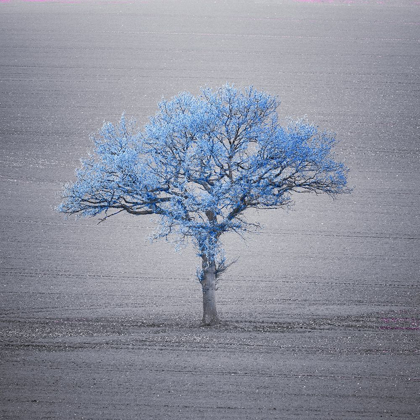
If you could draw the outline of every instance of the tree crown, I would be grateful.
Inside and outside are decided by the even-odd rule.
[[[198,97],[183,92],[170,100],[161,100],[157,112],[142,130],[138,130],[133,121],[127,121],[123,114],[117,126],[107,122],[94,138],[95,149],[78,170],[76,183],[66,184],[59,212],[86,216],[105,215],[103,219],[124,211],[134,215],[156,214],[160,216],[160,237],[177,232],[179,239],[193,238],[201,256],[211,261],[218,253],[218,239],[222,233],[232,230],[238,232],[245,231],[250,227],[242,215],[247,208],[276,208],[290,206],[293,192],[306,192],[325,193],[333,197],[350,191],[347,185],[347,167],[335,160],[332,149],[336,141],[335,137],[303,119],[289,123],[284,127],[279,124],[277,110],[279,103],[276,97],[249,87],[241,91],[230,85],[226,85],[216,90],[205,88]]]

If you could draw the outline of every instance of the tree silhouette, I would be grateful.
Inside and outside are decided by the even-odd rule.
[[[59,211],[70,215],[93,216],[103,214],[102,220],[122,212],[140,216],[154,214],[159,216],[159,238],[174,235],[177,241],[185,242],[191,239],[201,260],[201,268],[198,275],[203,291],[203,324],[209,325],[218,323],[215,294],[218,277],[227,267],[220,241],[221,234],[230,231],[242,233],[252,228],[243,215],[248,208],[267,209],[286,207],[292,203],[292,193],[308,192],[325,193],[333,197],[351,191],[347,186],[347,168],[341,163],[335,161],[332,150],[336,141],[333,135],[319,131],[318,127],[303,119],[289,123],[284,127],[279,124],[277,110],[279,103],[275,97],[250,87],[240,91],[230,84],[215,90],[205,88],[197,98],[189,93],[182,93],[168,101],[163,99],[158,105],[158,112],[142,130],[136,129],[134,121],[127,121],[123,114],[118,126],[107,122],[94,138],[95,152],[83,161],[75,182],[66,185]]]

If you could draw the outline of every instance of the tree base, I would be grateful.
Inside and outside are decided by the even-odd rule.
[[[219,318],[217,316],[216,318],[206,319],[203,318],[201,322],[201,326],[212,326],[219,325],[221,322]]]

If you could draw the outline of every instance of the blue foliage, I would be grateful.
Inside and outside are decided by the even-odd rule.
[[[105,218],[124,211],[135,215],[156,214],[160,216],[160,238],[175,234],[182,241],[191,237],[200,255],[208,265],[216,263],[223,268],[224,259],[219,240],[221,234],[228,231],[245,232],[250,227],[242,215],[247,208],[277,208],[291,205],[293,192],[326,193],[333,197],[350,191],[347,187],[347,167],[335,160],[332,151],[336,141],[334,136],[322,131],[304,119],[289,122],[285,128],[279,125],[277,111],[279,103],[275,97],[250,87],[242,91],[228,84],[217,90],[204,89],[198,97],[183,92],[169,101],[164,100],[159,103],[157,112],[143,130],[137,129],[133,121],[127,121],[124,114],[117,126],[107,122],[94,138],[94,152],[83,163],[77,174],[77,181],[65,186],[63,201],[58,210],[65,213],[93,217],[103,212]]]

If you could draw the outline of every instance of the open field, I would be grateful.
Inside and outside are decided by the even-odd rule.
[[[188,0],[33,2],[0,0],[0,419],[262,419],[412,419],[420,417],[420,298],[420,208],[419,128],[420,106],[420,2],[413,0]],[[54,211],[64,182],[74,179],[74,169],[91,148],[89,135],[98,130],[104,120],[117,121],[123,111],[143,125],[154,112],[158,101],[185,90],[197,93],[200,86],[219,86],[226,82],[255,87],[280,96],[282,118],[306,116],[341,139],[337,152],[351,169],[350,182],[354,192],[335,201],[322,196],[299,195],[293,212],[271,211],[250,214],[265,226],[261,234],[247,238],[226,237],[227,258],[240,259],[224,276],[217,298],[223,324],[214,328],[201,328],[201,290],[194,274],[198,261],[191,248],[176,253],[169,243],[147,241],[154,228],[153,219],[122,216],[98,225],[95,219],[66,220]]]

